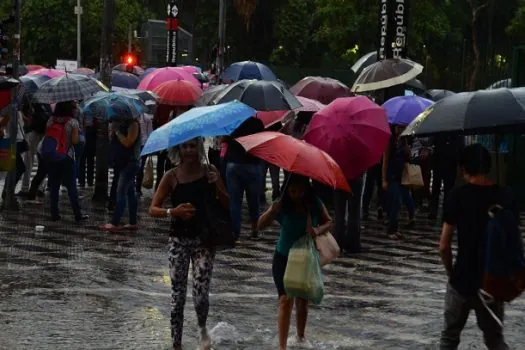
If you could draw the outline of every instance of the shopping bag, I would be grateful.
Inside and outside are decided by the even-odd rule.
[[[320,235],[316,237],[315,242],[320,258],[320,265],[324,266],[330,263],[339,256],[340,252],[340,248],[337,243],[337,242],[331,233],[327,231],[327,233]]]
[[[284,279],[284,285],[287,296],[291,298],[297,297],[311,301],[315,304],[319,304],[322,300],[324,295],[324,287],[319,255],[313,240],[308,234],[296,241],[291,249],[288,256],[288,261],[285,272]]]
[[[405,163],[404,166],[404,170],[402,176],[402,185],[413,188],[424,187],[424,183],[421,168],[420,166],[415,164]]]
[[[142,187],[149,189],[153,188],[154,180],[153,167],[153,163],[151,157],[148,157],[146,161],[146,165],[144,169],[144,174],[142,183]]]
[[[12,146],[10,138],[0,138],[0,172],[8,172],[15,169],[16,162],[16,145]]]

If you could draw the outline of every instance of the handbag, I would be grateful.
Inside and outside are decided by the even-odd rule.
[[[324,233],[315,237],[315,243],[318,253],[319,251],[320,265],[324,266],[330,263],[338,257],[340,253],[340,248],[337,243],[337,242],[333,236],[330,232]],[[310,213],[307,218],[307,232],[311,231],[312,227],[312,219]]]
[[[153,188],[154,181],[153,164],[151,157],[148,157],[146,161],[146,165],[144,169],[144,174],[142,182],[142,187],[149,189]]]
[[[16,159],[16,149],[13,147],[11,147],[11,139],[7,138],[0,138],[0,172],[7,172],[11,171],[15,169]]]
[[[402,180],[401,185],[413,188],[424,187],[424,182],[422,174],[421,167],[417,165],[409,163],[405,163],[403,172],[402,176]]]

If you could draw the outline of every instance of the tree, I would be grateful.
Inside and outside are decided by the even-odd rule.
[[[469,81],[468,88],[471,91],[475,90],[477,76],[479,68],[480,60],[480,53],[478,44],[477,21],[481,11],[488,6],[490,0],[484,0],[483,2],[476,0],[468,0],[471,10],[471,31],[472,39],[471,37],[473,57],[472,70]]]

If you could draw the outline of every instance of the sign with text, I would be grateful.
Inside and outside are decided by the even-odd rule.
[[[178,29],[179,25],[177,17],[179,12],[178,8],[175,3],[176,2],[171,2],[167,8],[167,42],[166,61],[168,66],[177,66],[178,52]]]
[[[380,0],[379,9],[379,32],[378,55],[378,60],[382,60],[388,58],[402,58],[406,57],[407,39],[407,32],[409,13],[410,0]]]
[[[72,72],[78,69],[78,66],[77,61],[69,60],[61,60],[57,59],[55,69],[60,70],[62,70],[68,72]]]

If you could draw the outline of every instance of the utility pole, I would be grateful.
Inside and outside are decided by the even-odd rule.
[[[12,61],[13,59],[12,65],[13,71],[12,76],[14,79],[18,79],[19,71],[21,28],[21,19],[20,15],[21,9],[21,4],[20,0],[14,0],[14,13],[15,21],[14,32],[12,38]],[[10,126],[9,131],[11,142],[11,149],[17,153],[17,137],[19,125],[18,124],[18,100],[19,96],[17,87],[12,90]],[[16,165],[7,175],[6,182],[6,194],[4,206],[5,210],[19,210],[19,205],[15,196],[16,178]]]
[[[106,203],[108,196],[108,181],[109,163],[108,150],[109,146],[108,127],[108,122],[100,122],[97,131],[96,169],[95,189],[93,197],[93,201],[101,203]],[[102,82],[111,89],[112,55],[113,36],[114,28],[115,0],[104,0],[103,19],[102,25],[101,44],[100,71],[100,77]]]
[[[128,30],[128,53],[131,53],[132,49],[132,25],[130,22]]]
[[[77,0],[77,5],[75,8],[75,13],[77,16],[77,68],[81,68],[81,18],[83,13],[83,9],[81,5],[81,0]]]
[[[176,67],[178,62],[178,35],[179,23],[178,18],[179,10],[174,0],[168,5],[167,12],[167,51],[166,56],[167,66]]]
[[[220,0],[219,3],[219,41],[218,54],[217,71],[217,75],[220,79],[224,70],[225,43],[226,27],[226,0]]]

